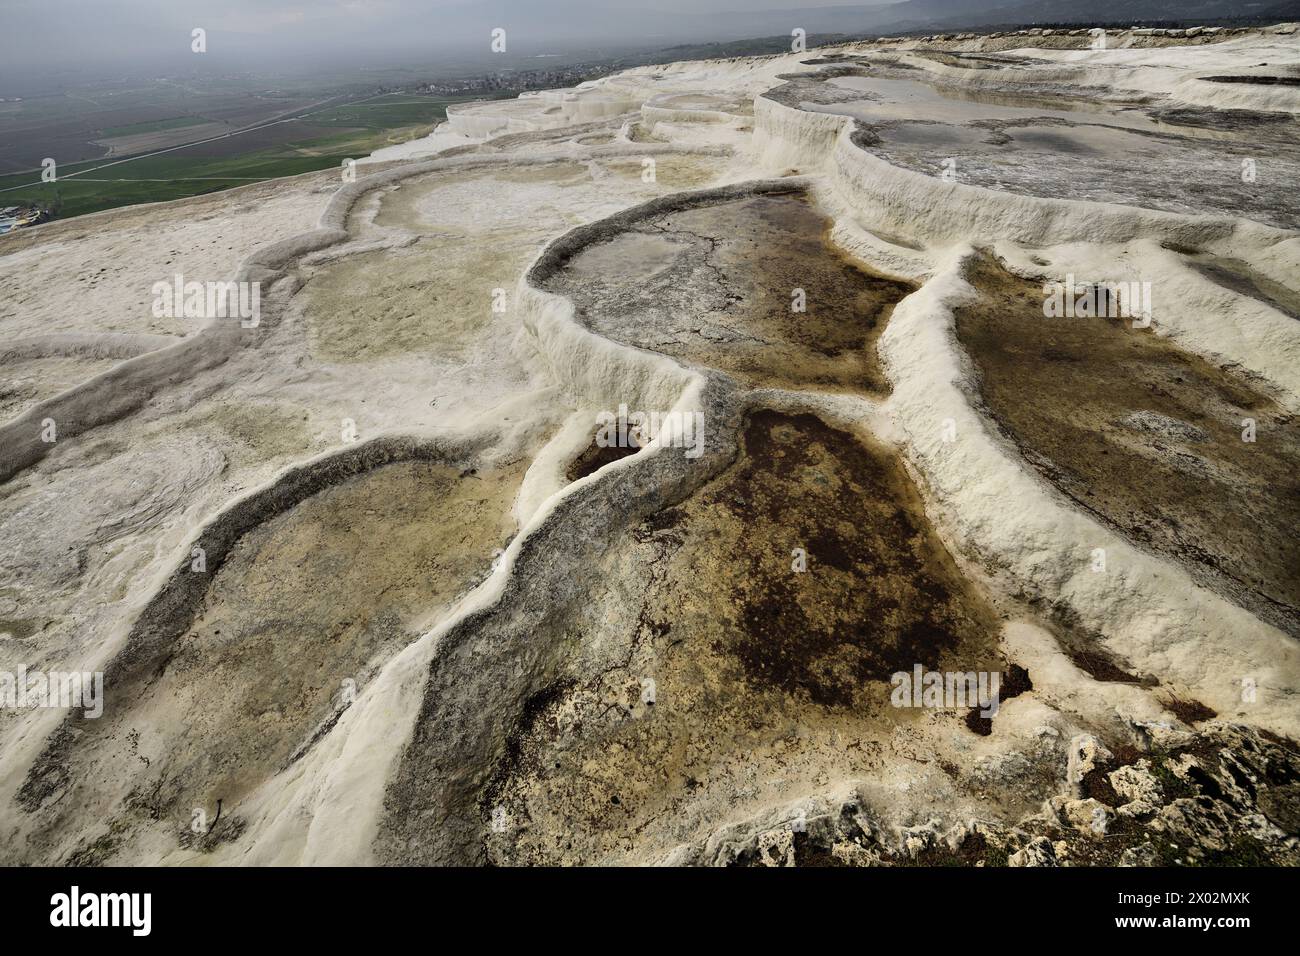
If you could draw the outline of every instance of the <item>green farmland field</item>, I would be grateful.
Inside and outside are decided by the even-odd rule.
[[[322,127],[338,129],[335,134],[293,140],[295,123],[286,123],[274,128],[283,132],[283,143],[239,153],[237,136],[221,142],[227,155],[212,156],[189,155],[200,147],[180,149],[124,161],[96,160],[59,166],[56,183],[40,183],[38,174],[30,172],[0,176],[0,205],[33,204],[56,207],[56,218],[64,219],[126,205],[172,200],[217,191],[254,182],[340,166],[344,159],[358,159],[382,147],[426,135],[445,117],[447,104],[481,97],[444,98],[391,94],[360,102],[328,107],[305,119],[318,134]],[[131,132],[145,132],[144,126],[159,128],[169,120],[137,125]]]
[[[102,133],[104,138],[114,138],[195,126],[203,124],[207,121],[201,117],[193,116],[179,116],[167,119],[132,124],[104,129]]]

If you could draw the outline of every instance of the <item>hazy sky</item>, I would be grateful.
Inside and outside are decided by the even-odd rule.
[[[865,8],[886,6],[885,0],[641,0],[279,0],[0,0],[0,52],[6,72],[18,67],[133,63],[141,69],[171,68],[190,55],[191,31],[200,26],[207,31],[209,65],[244,61],[273,67],[276,59],[402,57],[449,50],[467,55],[481,48],[486,54],[493,26],[506,28],[507,47],[524,54],[545,53],[549,47],[574,47],[594,43],[644,46],[687,40],[730,39],[784,33],[798,25],[812,32],[834,29],[842,23],[869,29],[872,16]]]
[[[387,52],[402,56],[412,51],[489,43],[489,31],[496,25],[507,30],[507,45],[514,42],[521,51],[554,44],[613,42],[642,46],[659,40],[717,39],[769,34],[772,29],[798,17],[772,16],[770,9],[805,10],[815,20],[846,13],[843,7],[880,7],[886,0],[854,0],[854,4],[825,0],[473,0],[256,0],[4,0],[0,5],[0,48],[6,67],[79,62],[138,61],[143,68],[190,53],[190,31],[199,26],[208,31],[208,54],[214,56],[255,56]]]

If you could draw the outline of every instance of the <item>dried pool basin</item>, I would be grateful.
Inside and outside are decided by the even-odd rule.
[[[969,277],[982,294],[981,303],[956,310],[956,334],[978,370],[982,399],[995,420],[1032,466],[1075,502],[1137,542],[1179,560],[1202,582],[1292,634],[1300,634],[1300,552],[1295,543],[1295,529],[1300,526],[1300,430],[1293,416],[1243,380],[1120,318],[1044,318],[1042,285],[1013,277],[989,260],[979,260]],[[1246,419],[1254,420],[1253,441],[1243,440]]]
[[[914,289],[911,285],[871,274],[838,253],[826,239],[828,222],[805,198],[790,194],[757,196],[659,214],[636,223],[629,230],[582,249],[545,283],[548,289],[573,299],[586,326],[608,338],[725,372],[752,386],[882,393],[888,389],[874,346],[895,304]]]
[[[682,503],[633,528],[593,576],[589,594],[563,629],[589,659],[558,678],[525,705],[519,725],[482,801],[487,857],[499,863],[643,862],[728,820],[815,787],[818,775],[846,778],[873,774],[895,728],[974,740],[961,712],[945,713],[937,724],[890,705],[891,674],[915,666],[967,671],[1003,670],[995,613],[959,572],[925,518],[917,493],[893,454],[808,416],[761,411],[748,417],[738,460]]]
[[[73,826],[90,812],[109,823],[112,836],[74,849],[75,860],[104,863],[130,843],[137,828],[163,827],[165,839],[200,848],[238,835],[240,803],[254,788],[297,758],[320,735],[384,660],[416,637],[427,615],[449,605],[487,573],[496,550],[505,546],[515,529],[509,512],[526,464],[463,473],[450,466],[423,460],[387,464],[324,490],[243,535],[215,574],[196,616],[179,631],[161,660],[149,661],[109,683],[104,717],[82,722],[36,765],[25,788],[27,809],[52,811],[40,840],[57,843],[62,822]],[[211,824],[221,803],[221,824],[201,841],[188,830],[193,809],[203,809]]]

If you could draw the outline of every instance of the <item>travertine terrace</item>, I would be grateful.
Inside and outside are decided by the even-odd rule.
[[[1085,31],[883,40],[776,56],[639,68],[578,87],[453,108],[432,136],[379,152],[356,167],[44,225],[0,241],[0,672],[103,672],[103,712],[16,706],[0,710],[0,846],[10,862],[114,864],[1104,864],[1300,862],[1300,549],[1295,542],[1300,466],[1300,32],[1287,24],[1263,29],[1110,33],[1102,50]],[[896,706],[894,675],[915,670],[1000,675],[1000,705]],[[253,319],[171,317],[154,287],[183,281],[258,283],[261,310]],[[621,409],[657,422],[626,448],[604,441]],[[1139,309],[1103,316],[1073,314],[1082,300],[1113,310],[1119,289]],[[1057,288],[1072,314],[1048,315]]]

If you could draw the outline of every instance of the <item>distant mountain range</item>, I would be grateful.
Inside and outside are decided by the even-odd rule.
[[[1128,23],[1146,21],[1194,21],[1254,17],[1285,19],[1300,16],[1300,0],[1117,0],[1021,0],[1009,3],[982,5],[973,9],[967,0],[908,0],[885,9],[897,18],[886,29],[950,28],[998,25],[1049,23]]]
[[[1277,21],[1300,20],[1300,0],[1009,0],[905,0],[858,5],[691,15],[683,20],[702,32],[754,36],[786,34],[794,24],[812,33],[852,34],[902,32],[923,29],[951,29],[1048,23],[1129,23],[1145,21],[1199,21],[1255,17]]]

